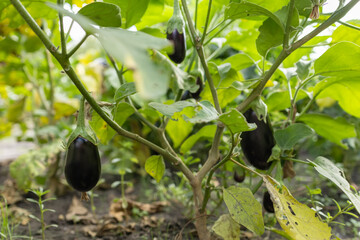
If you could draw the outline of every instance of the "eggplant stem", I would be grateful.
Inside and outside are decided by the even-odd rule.
[[[81,192],[81,201],[86,201],[86,202],[90,200],[89,196],[88,196],[87,192]]]

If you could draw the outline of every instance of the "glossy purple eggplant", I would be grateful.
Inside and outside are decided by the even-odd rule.
[[[101,171],[101,165],[100,158],[97,146],[90,141],[80,136],[79,136],[69,145],[66,156],[65,175],[66,179],[70,186],[76,190],[82,192],[86,192],[90,190],[95,187],[100,177]]]
[[[240,173],[239,175],[238,171],[234,170],[234,174],[233,177],[234,181],[239,182],[237,183],[242,183],[245,179],[245,171],[242,171],[241,175]]]
[[[267,190],[264,194],[263,199],[263,205],[265,210],[270,213],[274,213],[274,206],[269,193]]]
[[[258,169],[263,170],[267,170],[271,166],[271,162],[267,162],[272,153],[272,149],[275,145],[275,140],[270,126],[269,120],[266,124],[263,120],[260,121],[257,117],[255,112],[250,108],[244,115],[248,123],[254,123],[258,126],[254,131],[243,132],[241,135],[241,147],[244,154],[246,158],[252,165]]]
[[[171,41],[173,43],[174,49],[174,50],[172,54],[168,54],[169,58],[174,62],[179,64],[180,63],[185,59],[186,53],[186,42],[184,29],[181,34],[178,30],[179,29],[174,29],[171,33],[167,33],[167,39]]]
[[[197,77],[196,83],[199,87],[197,91],[194,93],[193,93],[188,90],[185,91],[181,98],[181,100],[184,100],[192,98],[198,100],[200,99],[200,95],[203,89],[203,80],[202,82],[201,77]]]

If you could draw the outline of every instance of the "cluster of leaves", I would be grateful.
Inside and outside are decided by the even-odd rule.
[[[166,23],[172,15],[172,0],[149,0],[133,1],[107,0],[96,2],[66,1],[69,11],[55,4],[22,0],[21,2],[42,27],[55,46],[60,46],[64,58],[69,58],[76,52],[72,65],[87,90],[92,92],[102,107],[93,111],[90,123],[101,143],[105,145],[111,143],[119,145],[126,142],[117,136],[118,131],[110,121],[126,130],[147,138],[150,142],[161,145],[154,129],[163,131],[165,138],[165,148],[174,151],[185,166],[197,171],[213,157],[198,153],[201,148],[210,149],[212,142],[220,141],[220,149],[226,160],[231,160],[230,169],[237,163],[233,158],[238,157],[243,164],[243,156],[238,147],[241,132],[254,130],[256,126],[247,123],[242,113],[237,110],[248,96],[257,91],[262,92],[262,83],[266,89],[250,104],[259,116],[270,115],[276,142],[271,159],[274,163],[267,174],[255,172],[265,184],[274,203],[276,217],[284,232],[277,231],[285,237],[297,239],[330,239],[331,228],[315,216],[316,212],[293,198],[283,181],[284,174],[292,170],[288,162],[294,160],[308,165],[333,182],[345,193],[357,211],[360,212],[359,196],[345,179],[343,172],[325,157],[318,157],[313,161],[296,160],[303,143],[324,139],[345,150],[359,148],[358,129],[360,113],[359,83],[360,77],[360,63],[359,21],[332,26],[329,35],[303,37],[304,28],[309,32],[322,28],[334,16],[324,15],[315,20],[308,19],[313,5],[311,0],[279,1],[248,0],[190,1],[191,12],[195,11],[194,24],[187,19],[187,56],[182,64],[176,65],[165,56],[171,46],[165,39]],[[9,0],[0,4],[0,32],[3,38],[0,42],[0,55],[5,59],[0,64],[4,66],[0,71],[1,117],[1,137],[8,136],[13,124],[20,124],[23,136],[31,129],[28,122],[22,121],[26,115],[32,117],[31,123],[42,128],[31,137],[39,142],[51,140],[51,133],[55,133],[57,138],[66,136],[70,131],[63,132],[63,128],[71,129],[63,118],[74,113],[76,108],[72,102],[81,83],[77,83],[70,66],[61,57],[50,58],[37,37],[27,26]],[[246,185],[224,188],[222,195],[231,215],[222,215],[213,227],[214,232],[226,239],[235,239],[239,237],[239,223],[260,236],[265,228],[260,205],[253,194],[257,189],[250,186],[253,192]],[[158,155],[150,156],[149,143],[145,149],[134,143],[133,149],[144,154],[135,153],[138,162],[159,183],[165,172],[165,157]],[[58,21],[51,21],[59,13],[68,17],[83,28],[86,36],[77,44],[58,29]],[[206,79],[204,88],[200,95],[201,100],[179,100],[183,91],[197,91],[196,77],[190,73],[201,65],[205,73],[201,78]],[[90,51],[83,53],[78,49],[86,39],[88,45],[95,40],[89,34],[97,39]],[[205,33],[200,40],[202,53],[192,46],[199,42],[193,36],[199,32]],[[315,59],[316,48],[325,45],[326,51]],[[209,178],[205,191],[205,202],[210,190],[214,189]],[[224,137],[216,139],[219,126],[225,126]],[[59,71],[61,67],[71,77],[77,88]],[[182,1],[185,18],[189,17],[186,1]],[[93,59],[99,58],[108,60],[107,64],[100,64]],[[339,1],[339,12],[344,8],[343,1]],[[74,47],[67,54],[65,45]],[[75,14],[75,5],[82,8]],[[276,166],[274,178],[270,176]],[[210,11],[199,11],[211,7]],[[249,173],[254,170],[245,167]],[[38,11],[45,8],[49,11]],[[138,120],[145,124],[139,125]]]

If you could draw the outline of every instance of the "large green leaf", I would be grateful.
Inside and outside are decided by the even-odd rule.
[[[280,20],[277,16],[267,9],[261,6],[250,2],[245,1],[241,1],[239,2],[233,2],[228,5],[225,11],[225,19],[229,19],[234,20],[241,18],[252,18],[260,16],[266,16],[270,18],[279,25],[279,27],[283,29],[284,31],[284,27]]]
[[[118,104],[115,111],[113,115],[114,115],[114,120],[121,126],[122,126],[129,116],[130,117],[135,111],[135,110],[130,104],[123,102]]]
[[[274,136],[276,140],[276,142],[280,147],[280,148],[284,150],[288,150],[292,149],[294,145],[298,143],[301,140],[314,134],[314,131],[308,126],[304,124],[298,123],[296,123],[291,125],[284,129],[282,129],[275,131]]]
[[[99,116],[97,112],[93,111],[91,121],[90,119],[89,124],[94,131],[97,137],[100,141],[102,144],[107,145],[110,140],[112,139],[115,134],[115,130],[114,130]],[[112,118],[111,110],[107,108],[102,108],[102,110],[108,114]]]
[[[223,197],[226,205],[232,218],[238,223],[244,226],[251,231],[260,236],[264,233],[264,225],[262,213],[262,207],[260,203],[256,200],[252,193],[250,189],[232,186],[223,190]]]
[[[150,0],[138,0],[134,1],[124,0],[104,0],[104,2],[106,2],[114,4],[120,7],[122,16],[125,20],[124,24],[125,28],[128,28],[139,22],[146,11],[147,8]]]
[[[232,68],[238,71],[249,67],[253,65],[254,65],[254,61],[246,54],[242,53],[238,53],[229,57],[222,62],[222,64],[229,63],[230,63]]]
[[[339,42],[344,41],[352,42],[358,45],[360,45],[360,43],[359,30],[347,27],[348,26],[341,25],[333,32],[332,37],[332,42],[335,43]],[[347,23],[360,27],[360,20],[350,20],[352,21],[348,21]]]
[[[259,29],[260,33],[256,41],[256,46],[259,53],[264,57],[268,50],[274,47],[278,46],[283,43],[284,35],[284,31],[282,27],[276,22],[271,18],[269,18],[264,21],[262,27],[261,25]],[[281,22],[286,22],[287,12],[288,12],[287,7],[282,8],[282,9],[275,13],[279,18]],[[294,28],[298,26],[299,22],[299,16],[297,11],[295,8],[291,21],[291,26]]]
[[[266,9],[271,12],[275,12],[279,10],[283,7],[287,5],[289,5],[288,4],[290,0],[279,0],[275,1],[261,0],[249,0],[245,1],[260,6]],[[242,2],[246,2],[243,0],[232,0],[231,2],[241,3]]]
[[[135,83],[133,82],[129,82],[131,83],[125,83],[118,88],[115,94],[114,99],[117,102],[121,101],[123,99],[136,93]]]
[[[173,13],[173,8],[170,6],[165,5],[165,4],[164,0],[150,0],[148,7],[140,22],[136,24],[137,29],[142,29],[146,27],[152,26],[159,23],[166,22],[169,20]],[[164,37],[165,35],[164,30],[162,34]]]
[[[204,139],[211,139],[214,137],[216,130],[216,125],[207,125],[202,128],[196,133],[188,138],[181,146],[180,150],[182,154],[188,153],[191,149],[196,143],[197,142]]]
[[[315,73],[320,75],[327,76],[349,77],[354,76],[360,76],[360,46],[350,42],[340,42],[330,48],[316,60],[314,65]]]
[[[164,115],[168,117],[172,117],[176,112],[181,112],[184,108],[191,107],[195,107],[196,105],[196,104],[191,102],[185,101],[179,101],[172,104],[164,104],[155,102],[149,103],[149,106],[155,109]]]
[[[120,27],[122,23],[121,20],[120,8],[116,5],[108,3],[100,2],[96,2],[89,4],[79,10],[77,14],[80,14],[88,18],[94,22],[98,25],[102,27]]]
[[[341,117],[335,118],[325,115],[321,114],[306,114],[297,119],[297,120],[305,123],[315,130],[316,133],[332,142],[337,144],[345,149],[349,148],[341,141],[344,139],[354,137],[356,136],[355,127],[351,124],[348,123],[345,119]]]
[[[184,117],[185,120],[190,122],[192,123],[196,123],[209,122],[218,119],[218,113],[214,107],[211,102],[207,101],[200,101],[202,102],[198,102],[200,109],[199,108],[195,109],[195,115],[191,117]]]
[[[290,95],[288,91],[275,91],[271,93],[270,94],[266,99],[265,102],[268,107],[268,111],[271,112],[279,110],[283,110],[290,107],[291,103],[290,99]],[[302,90],[300,90],[298,96],[297,95],[297,100],[300,100],[306,98],[307,96],[306,92]],[[293,95],[295,93],[295,89],[293,89],[292,91]]]
[[[309,161],[315,165],[315,169],[322,175],[330,180],[338,186],[348,197],[351,201],[355,207],[358,213],[360,214],[360,197],[357,193],[352,190],[349,183],[346,179],[345,175],[342,169],[340,169],[331,161],[330,160],[320,156],[321,157],[317,157],[314,161],[307,160]]]
[[[292,53],[283,61],[283,65],[285,68],[294,67],[295,64],[301,59],[303,59],[309,61],[313,59],[310,59],[310,55],[317,44],[322,43],[324,43],[331,36],[316,36],[303,45],[304,46],[303,48],[299,48],[297,49]]]
[[[233,134],[242,132],[247,131],[251,131],[255,129],[256,129],[256,124],[250,123],[247,122],[245,118],[240,112],[235,109],[232,109],[231,111],[224,113],[220,115],[219,120],[225,124]]]
[[[170,119],[166,127],[166,131],[167,133],[170,137],[173,142],[174,148],[177,148],[191,132],[193,128],[193,124],[189,122],[184,120],[185,119],[181,116],[174,116],[173,119]]]
[[[316,86],[314,90],[314,94],[320,99],[322,98],[329,97],[338,101],[339,105],[348,113],[356,117],[360,118],[360,76],[358,77],[344,77],[342,78],[338,77],[328,78],[319,82]]]

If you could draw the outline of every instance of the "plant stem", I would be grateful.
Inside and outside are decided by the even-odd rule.
[[[290,34],[292,29],[291,25],[292,19],[293,14],[295,5],[295,0],[291,0],[288,7],[288,11],[287,20],[286,24],[284,37],[283,42],[283,49],[287,50],[289,47],[289,42]]]
[[[67,40],[70,35],[70,33],[74,23],[74,20],[72,19],[69,29],[65,37],[66,42]]]
[[[211,191],[210,182],[215,171],[221,166],[229,160],[235,147],[235,142],[233,134],[232,137],[232,145],[229,151],[225,157],[221,161],[211,168],[211,169],[207,178],[206,184],[205,187],[204,199],[202,203],[202,206],[200,212],[204,213],[208,200],[209,200]]]
[[[200,41],[200,45],[203,45],[207,32],[207,30],[209,22],[211,10],[212,2],[212,0],[209,0],[208,9],[208,11],[206,17],[205,24],[202,37]]]
[[[340,21],[336,21],[339,23],[347,27],[360,31],[360,27],[347,23],[339,20]]]
[[[222,27],[213,35],[208,39],[207,40],[203,45],[205,46],[209,43],[210,43],[213,38],[214,38],[219,34],[233,22],[232,20],[231,20]],[[209,31],[209,34],[211,31],[213,30]],[[213,29],[215,29],[214,27]]]
[[[59,13],[60,29],[61,45],[62,55],[65,56],[66,56],[67,52],[66,45],[66,40],[64,28],[63,15],[62,13]],[[64,0],[58,0],[57,2],[62,8],[64,4]]]
[[[54,122],[54,82],[51,70],[51,57],[49,51],[45,50],[45,55],[47,63],[47,71],[49,82],[50,87],[49,94],[49,104],[48,115],[50,124],[53,124]]]
[[[42,238],[44,240],[45,240],[45,228],[44,215],[43,208],[42,197],[41,195],[37,196],[39,197],[39,205],[41,217],[40,221],[41,219]]]
[[[80,108],[78,113],[77,122],[77,126],[80,128],[85,129],[85,99],[82,95],[80,102]]]
[[[86,35],[81,39],[79,43],[75,46],[74,47],[67,55],[67,58],[70,58],[82,45],[89,36],[89,35],[87,32]]]

